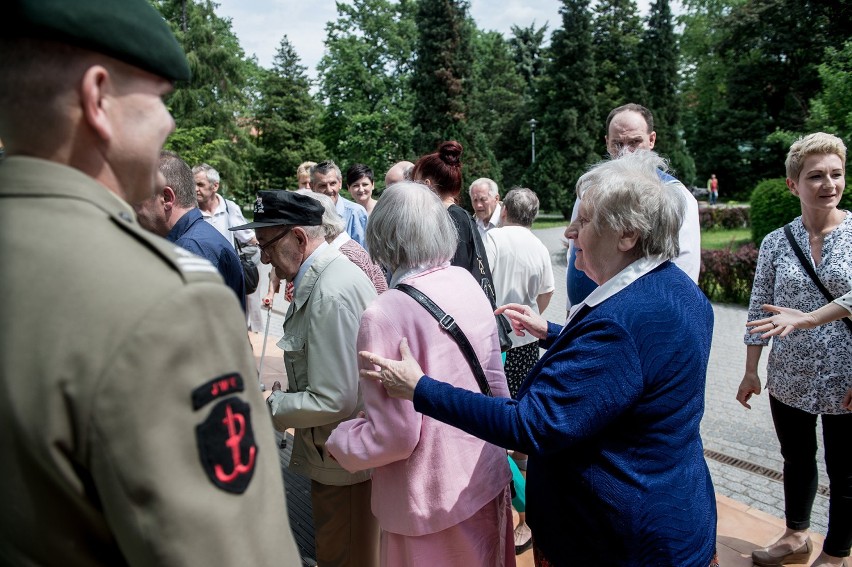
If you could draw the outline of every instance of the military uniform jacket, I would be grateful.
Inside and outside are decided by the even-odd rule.
[[[285,318],[284,334],[277,346],[282,347],[289,385],[287,393],[275,393],[268,399],[276,429],[296,428],[295,440],[289,469],[323,484],[341,486],[364,482],[370,478],[371,470],[349,473],[330,457],[325,447],[328,437],[341,421],[354,418],[364,408],[360,388],[356,344],[361,315],[368,304],[377,297],[374,287],[363,271],[332,247],[327,247],[320,252],[300,281]]]
[[[258,386],[240,305],[210,264],[141,229],[128,205],[95,181],[74,169],[34,158],[10,157],[0,164],[0,292],[4,296],[0,319],[0,556],[2,565],[289,565],[301,565],[288,524],[283,487],[272,428]]]

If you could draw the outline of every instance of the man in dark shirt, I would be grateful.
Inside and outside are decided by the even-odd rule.
[[[166,180],[165,188],[151,198],[134,206],[140,225],[147,230],[164,237],[181,247],[208,260],[217,268],[225,282],[235,293],[245,312],[245,287],[241,263],[233,247],[213,226],[204,221],[197,204],[194,178],[190,168],[175,152],[161,151],[159,168]]]

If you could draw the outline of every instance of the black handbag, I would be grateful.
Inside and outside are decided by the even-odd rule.
[[[793,250],[801,264],[816,286],[828,302],[832,302],[837,298],[834,298],[824,285],[819,278],[810,262],[808,261],[800,247],[793,236],[790,224],[786,224],[784,228],[785,235]],[[846,325],[848,329],[852,332],[852,321],[844,317],[842,320]]]
[[[245,286],[245,294],[249,295],[255,292],[259,284],[259,270],[255,258],[258,252],[257,246],[248,245],[244,246],[239,243],[238,239],[234,235],[234,241],[236,245],[238,254],[243,271]]]
[[[473,273],[479,282],[492,307],[492,311],[496,310],[496,294],[492,282],[492,276],[491,272],[484,249],[479,231],[472,217],[469,218],[474,244],[477,273]],[[507,318],[501,315],[495,315],[495,319],[497,326],[501,352],[507,352],[513,345],[511,337],[512,328]]]

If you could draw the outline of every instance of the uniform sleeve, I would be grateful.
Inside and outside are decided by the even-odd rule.
[[[528,378],[529,388],[520,399],[492,398],[425,377],[417,385],[414,398],[415,409],[498,446],[534,454],[545,454],[562,451],[597,434],[630,408],[639,398],[643,390],[643,377],[634,343],[623,329],[606,320],[596,320],[579,329],[576,338],[560,351],[549,356],[548,363]]]
[[[422,415],[415,411],[413,403],[407,400],[389,398],[381,384],[368,380],[361,380],[364,397],[366,417],[343,422],[332,433],[326,445],[342,467],[351,472],[377,467],[409,458],[419,441]],[[366,311],[362,319],[358,340],[358,351],[364,350],[391,358],[398,357],[401,335],[391,321],[381,313],[374,311]],[[359,360],[359,368],[373,367]]]
[[[355,411],[358,398],[358,375],[356,345],[360,315],[349,303],[337,296],[316,298],[308,308],[311,320],[305,343],[305,367],[310,370],[306,390],[297,392],[275,393],[268,400],[276,427],[280,430],[291,428],[311,428],[329,424],[348,418]]]
[[[130,565],[182,566],[187,565],[301,565],[288,523],[280,466],[272,429],[259,389],[253,359],[248,347],[243,316],[230,291],[217,283],[194,283],[177,288],[171,296],[157,298],[157,304],[131,310],[143,313],[99,380],[93,404],[92,418],[87,428],[89,469],[107,521]]]

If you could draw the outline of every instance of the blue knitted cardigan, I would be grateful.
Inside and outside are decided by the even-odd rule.
[[[495,444],[528,453],[527,519],[538,547],[554,565],[629,565],[708,566],[714,554],[716,529],[715,497],[699,434],[704,405],[706,372],[712,335],[713,311],[705,296],[684,272],[668,261],[594,307],[584,306],[564,329],[551,323],[541,347],[549,349],[530,373],[516,399],[490,398],[423,376],[415,390],[415,409]]]

